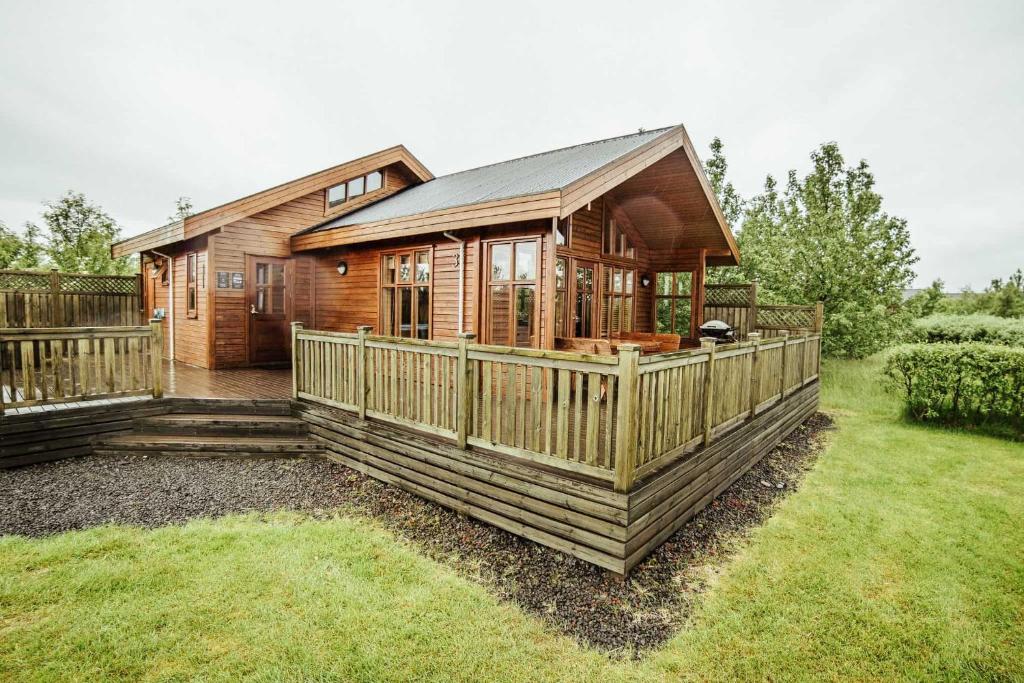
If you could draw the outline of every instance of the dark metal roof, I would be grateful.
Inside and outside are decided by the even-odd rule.
[[[412,187],[366,207],[316,226],[310,232],[327,230],[340,227],[405,217],[436,210],[541,193],[560,189],[640,147],[666,132],[668,127],[573,146],[442,176]]]

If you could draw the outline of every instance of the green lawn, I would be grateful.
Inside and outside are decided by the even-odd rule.
[[[836,415],[840,429],[806,481],[719,576],[690,625],[662,649],[639,662],[616,661],[580,647],[362,519],[312,520],[298,515],[242,516],[155,530],[101,528],[39,540],[0,538],[0,679],[123,679],[388,680],[561,680],[793,678],[1024,679],[1024,444],[906,424],[899,419],[895,405],[880,389],[878,362],[828,364],[823,404]]]

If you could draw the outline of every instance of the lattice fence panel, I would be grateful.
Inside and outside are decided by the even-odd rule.
[[[778,308],[767,306],[759,307],[757,321],[759,327],[783,329],[813,329],[815,325],[815,307],[785,308]]]
[[[0,271],[0,289],[7,290],[48,290],[50,287],[50,278],[49,274],[43,273],[31,273],[16,271]]]
[[[750,307],[753,303],[752,286],[748,285],[740,286],[729,286],[707,285],[705,289],[705,306],[719,306]]]
[[[137,294],[137,279],[133,276],[101,276],[62,274],[60,278],[60,292],[120,294]]]

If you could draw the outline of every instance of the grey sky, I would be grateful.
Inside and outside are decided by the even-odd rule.
[[[73,187],[102,205],[131,235],[164,222],[178,195],[189,195],[199,210],[394,144],[404,142],[436,175],[580,142],[683,121],[703,156],[713,135],[724,138],[732,180],[746,197],[758,191],[767,172],[782,177],[789,168],[807,171],[809,151],[825,140],[836,140],[850,163],[865,157],[873,168],[888,212],[907,218],[920,259],[918,284],[942,276],[951,289],[983,285],[1024,265],[1024,214],[1019,206],[1024,180],[1024,9],[1020,2],[956,3],[768,3],[514,3],[262,2],[2,2],[3,50],[0,60],[0,219],[12,228],[37,218],[41,202]]]

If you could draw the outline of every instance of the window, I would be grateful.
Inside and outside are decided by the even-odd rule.
[[[366,175],[357,177],[329,188],[327,192],[327,208],[329,209],[355,199],[365,194],[381,189],[384,183],[384,170],[377,170]]]
[[[564,257],[560,257],[556,259],[555,271],[555,336],[564,337],[568,336],[566,316],[567,284],[567,278],[568,260]]]
[[[568,218],[557,221],[555,229],[555,236],[556,246],[571,247],[572,216],[570,215]]]
[[[601,329],[601,336],[608,337],[624,332],[632,332],[635,311],[634,300],[636,280],[635,270],[603,265],[602,269],[602,292],[603,302],[600,325]]]
[[[255,283],[255,293],[254,312],[267,315],[285,315],[285,267],[284,263],[261,262],[256,264]]]
[[[693,274],[689,272],[678,272],[676,273],[658,273],[656,280],[655,303],[655,327],[657,333],[675,333],[685,338],[692,336],[691,323],[692,291]]]
[[[430,250],[414,250],[410,251],[384,254],[381,258],[382,275],[381,279],[380,326],[381,333],[385,335],[421,339],[430,339],[431,287],[432,256]]]
[[[381,171],[376,171],[366,176],[366,192],[368,193],[381,188],[383,184],[383,177]]]
[[[197,289],[198,277],[198,255],[195,251],[187,253],[186,268],[186,275],[187,293],[186,306],[188,318],[198,318],[198,313],[197,307],[198,301]]]
[[[603,229],[602,232],[602,253],[606,255],[619,257],[634,260],[636,257],[636,251],[634,246],[630,242],[625,233],[611,215],[610,211],[605,210]]]
[[[539,239],[534,239],[491,243],[488,247],[488,255],[486,275],[486,339],[488,343],[521,347],[539,347],[538,321],[538,273]]]

